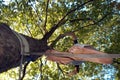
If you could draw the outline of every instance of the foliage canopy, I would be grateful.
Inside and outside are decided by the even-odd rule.
[[[73,45],[72,40],[71,38],[67,36],[57,41],[56,40],[56,39],[59,35],[64,34],[68,32],[75,32],[78,38],[79,43],[89,44],[94,46],[95,47],[99,50],[114,54],[115,53],[120,54],[120,3],[114,0],[10,0],[12,1],[7,4],[6,5],[4,1],[0,1],[0,22],[3,22],[8,24],[12,27],[11,28],[18,32],[35,38],[40,39],[48,32],[50,31],[50,29],[56,25],[58,25],[58,26],[53,35],[52,34],[48,40],[48,45],[52,45],[56,49],[60,51],[64,51],[68,49],[69,47]],[[98,80],[104,79],[104,76],[107,75],[107,71],[108,73],[110,69],[113,74],[113,78],[117,80],[120,79],[120,64],[116,63],[114,63],[111,65],[103,65],[87,62],[81,65],[81,67],[80,72],[76,75],[71,77],[67,76],[66,75],[63,71],[68,72],[66,71],[71,71],[74,67],[71,65],[59,65],[54,62],[47,61],[43,56],[36,61],[29,64],[29,65],[27,69],[27,73],[24,79],[25,80],[30,80],[45,79],[43,80],[49,79],[53,80],[57,79],[64,80],[62,79],[71,80],[69,79],[75,80],[79,79],[86,80],[89,78],[93,79]],[[0,75],[1,76],[5,74],[9,75],[11,79],[12,78],[17,79],[18,77],[18,72],[14,69]],[[120,62],[120,59],[115,59],[119,62]],[[61,66],[62,70],[58,67]],[[9,78],[5,79],[3,80],[7,80]],[[104,75],[105,72],[106,74]]]

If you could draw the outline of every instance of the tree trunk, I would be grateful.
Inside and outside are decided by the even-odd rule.
[[[0,73],[8,70],[12,68],[16,67],[20,64],[21,54],[20,55],[21,51],[21,47],[20,42],[18,38],[9,27],[9,26],[3,23],[0,23]],[[47,42],[43,40],[38,40],[27,36],[20,34],[25,37],[29,44],[30,52],[42,52],[47,50],[48,49]],[[32,56],[34,59],[35,60],[39,57],[41,56]],[[25,62],[26,58],[25,56],[23,61]]]

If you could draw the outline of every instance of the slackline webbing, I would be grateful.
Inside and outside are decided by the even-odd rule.
[[[39,52],[33,52],[31,53],[26,53],[23,55],[33,55],[40,56],[44,55],[47,56],[51,56],[64,57],[70,57],[83,58],[120,58],[120,54],[94,54],[96,53],[92,54],[91,53],[89,54],[75,54],[67,52],[61,53],[53,53]]]

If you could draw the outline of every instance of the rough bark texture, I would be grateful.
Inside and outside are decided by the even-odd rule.
[[[12,31],[9,27],[9,26],[3,23],[0,23],[0,73],[8,70],[12,68],[17,67],[20,63],[21,55],[20,53],[21,51],[19,39],[17,37]],[[30,52],[42,52],[47,50],[48,49],[47,42],[43,40],[39,40],[26,36],[23,35],[27,40],[30,46]],[[36,59],[40,56],[31,56],[35,59]],[[24,56],[24,63],[26,59],[25,58]]]

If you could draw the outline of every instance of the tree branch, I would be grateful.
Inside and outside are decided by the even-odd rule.
[[[18,1],[16,0],[15,1],[17,4],[18,7]]]
[[[50,46],[52,49],[53,47],[57,42],[58,41],[62,38],[66,36],[71,33],[73,33],[77,31],[78,31],[80,30],[77,30],[69,32],[62,34],[60,34],[53,42]],[[99,20],[97,22],[93,21],[95,23],[89,24],[80,28],[81,29],[82,29],[89,26],[97,24],[103,20],[109,15],[112,13],[109,13],[105,15]],[[93,20],[89,18],[88,18],[88,20]],[[78,19],[73,20],[75,21],[78,20]],[[85,20],[83,19],[79,19],[80,20]]]
[[[46,12],[45,16],[46,14],[45,18],[45,22],[43,27],[46,34],[47,31],[46,28],[47,19],[48,13],[47,15],[48,11],[49,0],[47,0],[46,8]]]
[[[114,59],[113,62],[119,64],[120,64],[120,61]]]
[[[48,38],[49,40],[49,38],[54,32],[61,24],[62,22],[63,24],[63,20],[69,15],[74,12],[81,7],[90,2],[94,1],[95,0],[90,0],[86,2],[78,6],[78,7],[71,10],[67,12],[65,16],[64,15],[62,19],[61,17],[61,21],[60,19],[59,22],[51,28],[51,30],[44,35],[43,39],[47,41]]]
[[[31,5],[35,12],[37,16],[38,20],[42,22],[42,20],[39,15],[37,8],[35,8],[31,3]],[[37,25],[42,34],[44,34],[44,32],[42,28],[41,28],[39,23],[37,23]],[[35,3],[35,5],[36,5],[36,4]]]
[[[29,25],[26,25],[26,27],[31,37],[33,37],[33,36],[28,26]],[[29,24],[28,21],[29,20],[25,20],[28,22],[26,23]]]
[[[60,63],[56,63],[59,70],[62,72],[63,76],[64,78],[65,76],[64,71],[62,69],[59,64]]]
[[[103,16],[100,20],[96,21],[93,20],[94,23],[86,25],[87,26],[80,27],[80,29],[78,30],[79,29],[72,31],[74,32],[78,31],[84,28],[89,26],[96,25],[100,25],[98,23],[105,19],[107,16],[111,14],[112,13],[107,13],[107,14]]]
[[[28,62],[24,64],[23,74],[20,80],[24,80],[22,79],[24,78],[26,73],[26,69],[27,67],[30,62]]]
[[[75,33],[71,31],[72,32],[66,32],[68,33],[61,34],[54,40],[50,46],[52,49],[53,47],[58,41],[66,36],[70,35],[71,33]]]
[[[40,76],[41,80],[43,79],[43,72],[42,68],[43,66],[42,59],[40,59],[40,70],[39,68],[40,72]]]
[[[68,20],[71,22],[82,21],[84,21],[89,20],[87,21],[93,20],[89,18],[83,19],[85,18],[79,18],[77,19]]]

